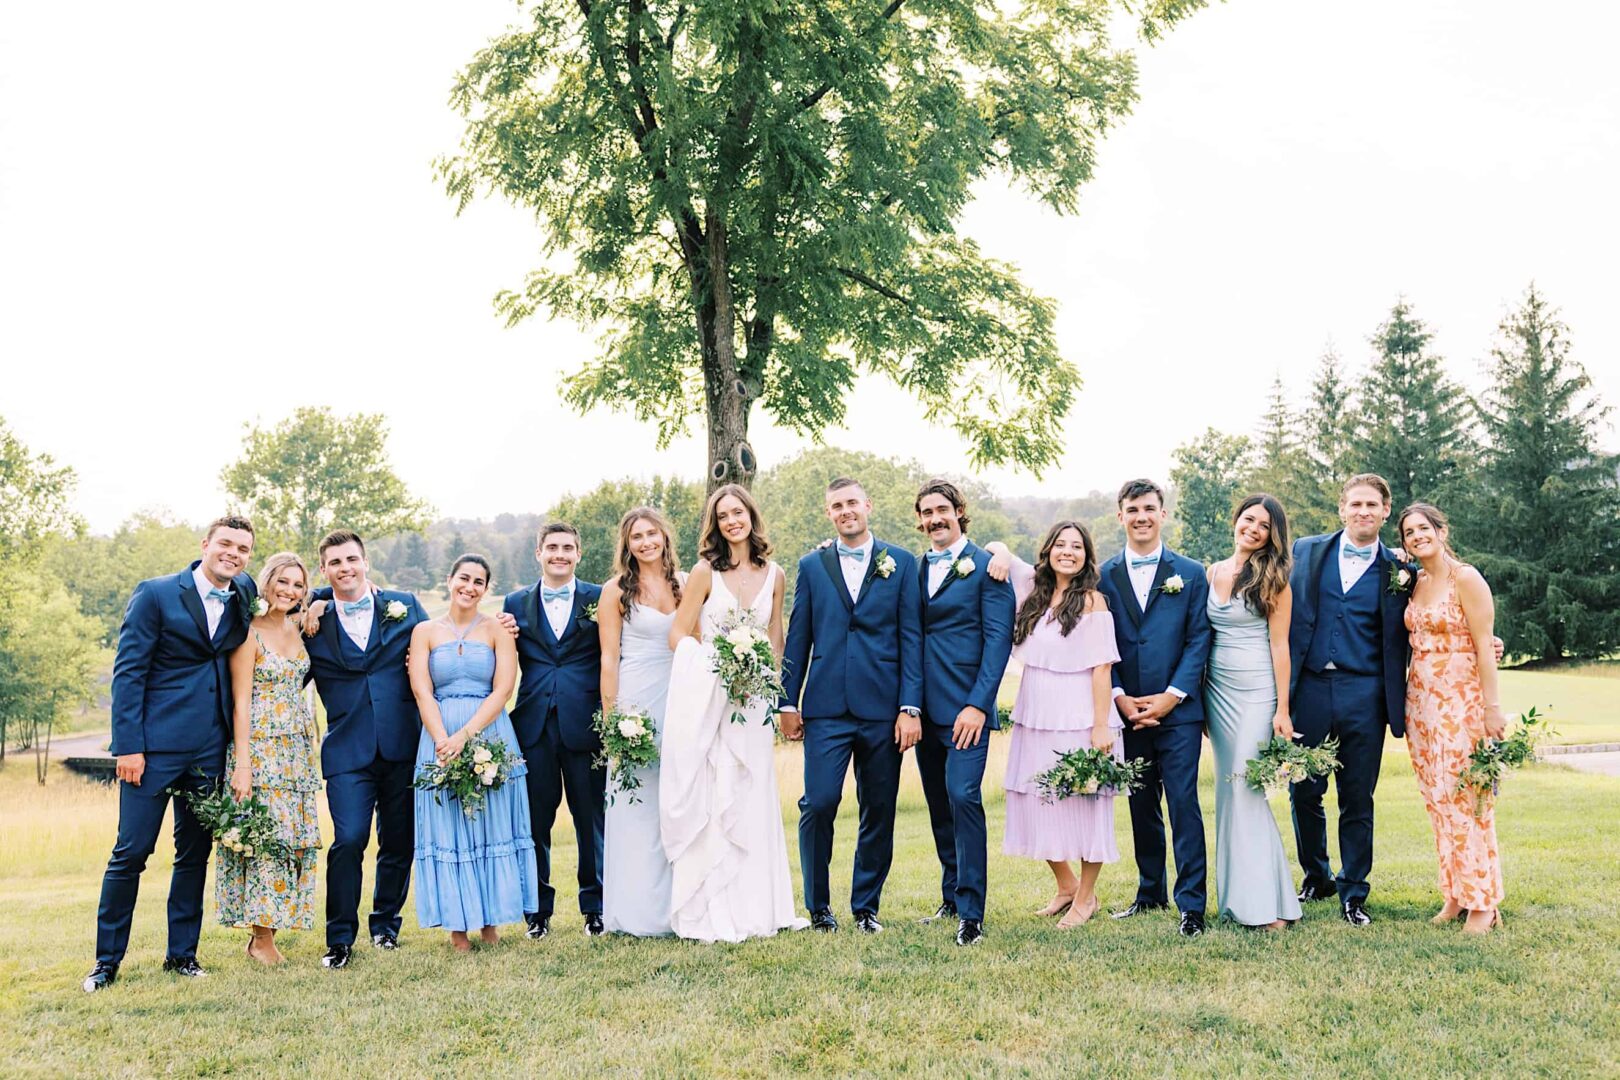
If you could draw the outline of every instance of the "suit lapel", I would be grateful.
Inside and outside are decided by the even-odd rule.
[[[1116,558],[1110,571],[1110,576],[1123,601],[1127,613],[1135,626],[1140,626],[1144,613],[1136,598],[1133,586],[1126,568],[1127,554],[1123,553]]]
[[[191,571],[187,570],[177,577],[176,582],[180,590],[181,603],[191,615],[197,627],[199,634],[203,641],[211,643],[211,637],[208,631],[206,613],[199,597]]]
[[[380,643],[383,635],[384,609],[384,603],[380,590],[373,589],[372,596],[372,622],[363,652],[369,658]]]
[[[820,560],[834,588],[835,593],[841,601],[847,612],[853,612],[854,602],[849,595],[849,591],[842,574],[835,542],[822,547],[820,554]]]
[[[573,639],[578,629],[577,622],[585,606],[582,587],[576,578],[572,592],[569,617],[565,624],[563,636],[559,641],[559,645],[564,645]]]
[[[1161,547],[1160,558],[1156,566],[1154,578],[1148,592],[1146,604],[1143,609],[1144,617],[1161,593],[1161,589],[1165,581],[1173,575],[1173,555],[1167,547]]]
[[[1308,588],[1317,589],[1324,562],[1330,552],[1336,551],[1341,543],[1342,530],[1333,534],[1312,553],[1309,569]],[[1342,581],[1339,586],[1342,594]]]
[[[884,546],[874,538],[871,552],[869,554],[865,570],[860,587],[852,607],[857,606],[867,593],[868,587],[875,577],[877,564],[884,550]]]
[[[543,582],[537,582],[533,591],[536,628],[542,644],[555,655],[560,651],[560,643],[549,622],[549,617],[545,611],[542,601],[542,592]]]
[[[347,652],[339,635],[347,636],[340,624],[339,615],[339,606],[341,602],[334,593],[326,614],[322,617],[318,633],[325,641],[335,659],[346,669],[353,670]]]
[[[958,560],[964,558],[970,558],[975,549],[973,543],[966,543],[960,553],[949,561],[946,574],[939,588],[931,599],[938,600],[946,591],[958,578],[955,569],[955,565]]]
[[[220,645],[229,634],[232,619],[241,619],[245,610],[243,606],[245,598],[240,586],[233,582],[231,598],[224,603],[220,619],[210,642],[217,652]]]

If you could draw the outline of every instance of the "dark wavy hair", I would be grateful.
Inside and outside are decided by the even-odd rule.
[[[474,553],[466,553],[457,558],[453,564],[447,577],[453,578],[457,572],[463,565],[471,563],[479,566],[485,571],[485,584],[486,588],[492,587],[494,582],[492,570],[489,562],[483,555]]]
[[[1067,637],[1084,613],[1088,595],[1095,592],[1100,579],[1094,542],[1086,526],[1078,520],[1062,520],[1053,525],[1044,538],[1036,560],[1032,591],[1016,614],[1013,639],[1016,645],[1028,639],[1047,612],[1057,588],[1057,576],[1050,563],[1051,550],[1062,533],[1069,529],[1077,530],[1082,539],[1085,556],[1081,569],[1069,584],[1057,612],[1062,634]]]
[[[967,504],[965,496],[956,485],[942,478],[933,478],[926,482],[919,491],[914,501],[914,511],[920,516],[920,503],[922,498],[931,494],[943,496],[951,505],[958,516],[960,530],[966,534],[971,520],[967,512]],[[920,531],[926,531],[920,521],[916,528]]]
[[[1439,508],[1430,503],[1418,501],[1409,505],[1402,510],[1396,520],[1396,534],[1404,549],[1404,522],[1409,516],[1417,515],[1425,518],[1437,534],[1441,545],[1446,554],[1455,562],[1461,562],[1449,541],[1449,519]]]
[[[716,489],[708,498],[702,515],[700,531],[699,554],[716,573],[733,569],[729,543],[720,530],[717,519],[718,503],[727,496],[736,497],[750,514],[749,559],[752,564],[762,567],[766,565],[771,551],[757,503],[747,489],[735,483],[728,483]]]
[[[1242,597],[1246,606],[1261,617],[1268,617],[1278,598],[1288,586],[1291,566],[1291,551],[1286,513],[1278,500],[1269,494],[1257,493],[1245,498],[1233,513],[1232,522],[1234,529],[1243,512],[1258,505],[1269,515],[1269,537],[1266,546],[1248,557],[1233,583],[1233,595]]]
[[[643,521],[650,522],[660,530],[665,544],[661,558],[661,569],[677,603],[681,600],[682,593],[679,578],[679,565],[673,534],[667,518],[655,507],[641,506],[628,511],[620,520],[615,547],[614,568],[621,591],[619,605],[622,617],[627,621],[631,616],[632,606],[640,596],[641,562],[630,550],[630,536],[636,525]]]

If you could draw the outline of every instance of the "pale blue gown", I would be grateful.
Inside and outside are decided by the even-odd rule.
[[[1215,756],[1216,827],[1215,882],[1220,916],[1251,927],[1302,917],[1276,822],[1266,796],[1231,775],[1242,773],[1271,735],[1277,695],[1266,619],[1255,613],[1236,595],[1222,605],[1211,589],[1207,608],[1214,636],[1206,672],[1205,697],[1207,731]]]
[[[605,930],[640,936],[671,935],[671,868],[663,847],[660,831],[659,765],[639,769],[635,803],[609,779],[605,824],[603,883],[603,916]],[[633,603],[630,618],[622,623],[616,707],[622,712],[637,711],[652,717],[656,730],[655,741],[662,747],[666,699],[673,656],[668,639],[676,615]]]

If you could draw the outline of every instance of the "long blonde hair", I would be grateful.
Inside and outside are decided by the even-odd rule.
[[[294,553],[285,551],[271,555],[261,569],[256,579],[258,594],[269,604],[268,590],[281,570],[289,566],[297,566],[303,577],[303,594],[292,610],[297,611],[307,606],[310,593],[310,577],[307,567],[301,558]]]

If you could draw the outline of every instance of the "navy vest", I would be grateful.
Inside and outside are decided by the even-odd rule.
[[[1304,666],[1313,673],[1326,670],[1330,661],[1337,670],[1366,675],[1382,674],[1380,590],[1386,567],[1381,551],[1376,552],[1372,564],[1346,594],[1341,589],[1338,549],[1336,545],[1323,560],[1317,587],[1317,619]]]

